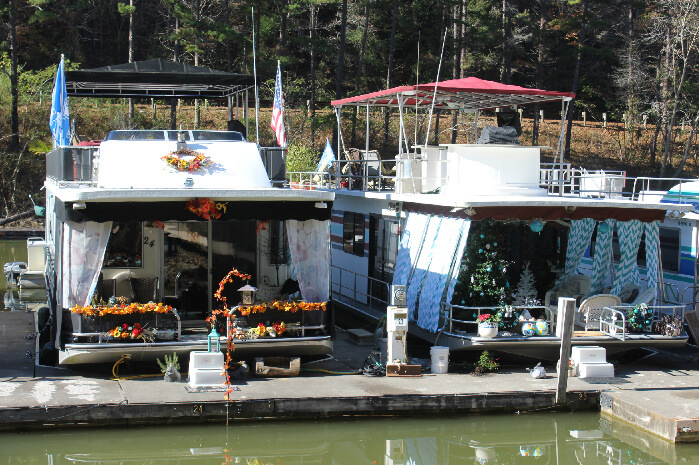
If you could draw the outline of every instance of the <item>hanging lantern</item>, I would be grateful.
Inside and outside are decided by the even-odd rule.
[[[212,352],[212,346],[215,346],[216,352],[220,352],[220,336],[217,332],[215,326],[215,321],[212,325],[212,329],[207,338],[207,344],[208,352]]]
[[[244,286],[237,290],[241,292],[242,304],[245,305],[250,305],[254,304],[256,288],[248,284]]]
[[[544,221],[540,219],[535,219],[530,222],[530,227],[533,232],[540,233],[543,229],[544,225]]]

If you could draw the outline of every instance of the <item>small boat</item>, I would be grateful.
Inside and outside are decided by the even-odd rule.
[[[3,268],[7,281],[8,288],[13,287],[17,287],[23,289],[42,289],[46,288],[45,279],[46,253],[46,241],[40,237],[31,237],[27,239],[27,254],[28,258],[27,262],[22,262],[18,261],[5,263]]]

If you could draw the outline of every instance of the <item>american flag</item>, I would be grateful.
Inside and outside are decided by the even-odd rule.
[[[271,128],[274,130],[278,144],[282,147],[286,147],[285,128],[283,119],[284,111],[284,104],[282,91],[281,74],[280,66],[278,62],[278,67],[276,77],[274,97],[273,108],[271,122]]]

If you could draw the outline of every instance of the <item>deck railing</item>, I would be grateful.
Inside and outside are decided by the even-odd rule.
[[[385,312],[388,305],[388,300],[390,284],[375,278],[364,275],[332,264],[331,271],[331,290],[333,299],[340,301],[347,299],[359,304],[368,306],[369,308],[381,310]]]
[[[600,315],[600,330],[608,335],[625,341],[629,332],[627,326],[627,316],[637,307],[630,305],[623,305],[621,306],[605,307]],[[646,306],[652,313],[652,317],[649,326],[649,330],[653,327],[656,322],[660,321],[663,316],[668,316],[677,317],[684,321],[685,308],[681,305],[659,305],[657,306]]]
[[[442,307],[442,314],[445,321],[444,328],[448,328],[448,332],[456,334],[455,331],[465,332],[467,331],[455,330],[453,325],[469,326],[473,325],[477,327],[479,315],[496,313],[502,309],[498,307],[476,307],[448,304],[444,303]],[[550,333],[555,334],[555,322],[553,314],[546,306],[510,306],[521,313],[526,309],[532,316],[536,314],[540,316],[545,316],[544,320],[548,323]],[[467,315],[469,314],[473,315],[473,319],[460,319],[454,317],[454,310],[461,311]]]

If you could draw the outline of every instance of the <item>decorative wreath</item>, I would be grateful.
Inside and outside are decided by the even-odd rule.
[[[213,219],[217,219],[221,217],[221,212],[226,212],[227,202],[219,202],[217,203],[208,198],[198,198],[190,201],[186,204],[186,208],[191,212],[204,219],[208,220]]]
[[[192,172],[213,164],[210,158],[200,153],[190,149],[183,149],[171,152],[160,158],[163,160],[169,165],[179,171],[188,171]],[[183,156],[189,158],[182,158]]]

